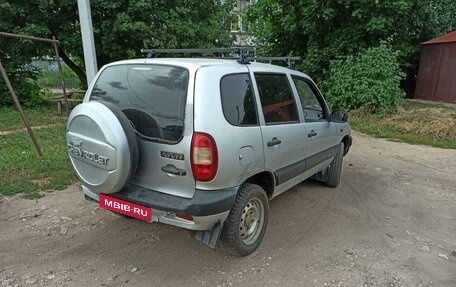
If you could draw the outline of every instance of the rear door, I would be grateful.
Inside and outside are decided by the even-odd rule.
[[[268,73],[259,71],[255,71],[253,75],[256,85],[257,93],[259,97],[261,107],[259,107],[261,124],[261,128],[263,140],[265,163],[266,168],[275,174],[277,186],[281,185],[305,171],[305,156],[304,152],[306,143],[305,136],[305,129],[303,125],[300,121],[297,104],[293,94],[288,75],[284,73]]]
[[[193,133],[193,97],[194,75],[197,67],[182,67],[160,64],[139,64],[121,64],[108,67],[102,71],[93,88],[90,99],[109,102],[121,109],[130,121],[136,132],[139,145],[139,166],[130,183],[149,189],[174,195],[189,198],[193,196],[195,188],[195,183],[191,169],[190,156],[190,146]]]

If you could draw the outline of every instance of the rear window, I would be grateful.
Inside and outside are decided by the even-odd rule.
[[[119,65],[106,68],[98,78],[92,91],[90,99],[95,100],[109,102],[120,108],[131,122],[137,133],[141,136],[151,140],[165,141],[173,143],[177,142],[182,138],[184,126],[184,115],[189,74],[188,70],[183,68],[163,65]]]

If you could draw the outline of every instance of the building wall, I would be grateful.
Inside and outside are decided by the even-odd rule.
[[[452,103],[456,103],[456,42],[450,42],[452,43],[431,44],[423,46],[422,51],[416,89],[414,98],[418,99],[443,102]]]

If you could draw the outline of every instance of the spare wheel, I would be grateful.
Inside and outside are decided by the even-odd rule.
[[[120,109],[109,103],[94,101],[83,103],[74,108],[69,117],[66,130],[66,137],[68,153],[73,167],[77,176],[84,186],[94,193],[114,193],[120,191],[124,186],[131,176],[137,169],[139,156],[138,153],[138,145],[135,132],[127,118]]]

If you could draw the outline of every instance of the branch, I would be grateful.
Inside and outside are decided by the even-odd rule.
[[[87,80],[86,75],[83,69],[80,67],[70,59],[63,49],[59,46],[58,48],[60,56],[67,66],[75,72],[82,84],[84,88],[87,88]]]

